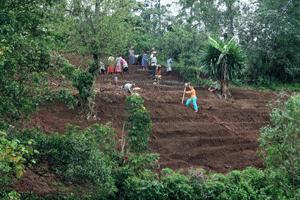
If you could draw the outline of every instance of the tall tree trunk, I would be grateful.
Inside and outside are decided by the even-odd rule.
[[[100,1],[102,0],[96,0],[95,7],[95,16],[98,17],[99,17],[100,13]]]
[[[159,33],[161,36],[162,32],[162,20],[161,5],[161,0],[158,0],[158,4],[159,18]]]
[[[227,60],[225,57],[224,62],[222,65],[223,72],[223,76],[221,80],[220,79],[221,85],[221,89],[222,97],[227,100],[228,99],[232,98],[232,96],[229,89],[229,80],[228,67]]]
[[[226,13],[228,14],[226,14],[228,18],[227,26],[228,30],[228,34],[229,38],[232,38],[234,35],[234,19],[235,15],[234,10],[234,2],[236,1],[225,1],[226,7],[227,7],[227,11]]]

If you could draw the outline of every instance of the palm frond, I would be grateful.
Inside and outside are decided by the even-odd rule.
[[[221,52],[223,52],[223,48],[220,43],[219,43],[214,39],[209,36],[209,44],[211,45],[215,48]]]

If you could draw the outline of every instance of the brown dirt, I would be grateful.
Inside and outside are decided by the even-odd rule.
[[[119,85],[132,81],[136,82],[138,87],[142,88],[139,92],[144,98],[146,107],[150,111],[153,122],[153,133],[150,143],[150,151],[161,154],[160,164],[164,167],[169,167],[175,169],[186,169],[192,167],[203,167],[209,170],[220,172],[226,172],[233,169],[242,169],[248,166],[262,167],[262,163],[256,154],[258,146],[259,129],[265,125],[269,121],[267,103],[271,100],[275,98],[275,94],[241,89],[232,89],[232,94],[235,101],[227,101],[221,100],[204,88],[197,88],[198,100],[200,108],[199,113],[194,113],[192,109],[184,106],[180,103],[182,95],[184,84],[180,77],[175,74],[167,76],[163,76],[163,81],[159,89],[152,84],[147,72],[136,71],[136,67],[130,67],[130,73],[119,78]],[[115,89],[112,83],[112,76],[103,75],[98,77],[96,84],[96,88],[100,91],[96,98],[96,102],[97,122],[105,123],[111,122],[113,127],[120,133],[123,123],[126,119],[125,104],[125,95],[119,87]],[[80,117],[79,110],[69,110],[62,104],[56,103],[52,105],[42,106],[38,112],[32,117],[32,124],[48,132],[63,132],[67,124],[74,124],[85,127],[95,122],[88,122],[84,118]],[[78,61],[72,56],[73,65]]]

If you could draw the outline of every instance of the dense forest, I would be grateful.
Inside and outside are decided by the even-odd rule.
[[[300,0],[179,0],[174,2],[153,0],[2,0],[0,7],[0,198],[9,200],[28,199],[92,199],[187,200],[191,199],[216,200],[300,199],[300,94]],[[118,140],[120,136],[109,123],[105,124],[98,123],[84,128],[71,125],[61,133],[50,133],[32,126],[31,117],[42,106],[56,102],[61,102],[71,110],[78,112],[81,117],[88,120],[95,118],[95,102],[101,91],[97,94],[97,80],[101,63],[107,64],[110,56],[127,58],[129,49],[134,47],[135,54],[142,55],[154,48],[158,55],[158,62],[165,66],[168,58],[173,58],[173,69],[184,81],[204,88],[209,87],[216,82],[220,84],[220,100],[226,102],[234,101],[234,95],[230,90],[236,87],[277,93],[281,98],[272,102],[268,124],[260,129],[258,153],[264,165],[260,168],[251,167],[241,170],[232,170],[225,174],[198,168],[183,171],[159,167],[159,154],[149,151],[148,145],[153,127],[151,115],[142,96],[138,95],[127,96],[124,103],[128,121],[123,127],[127,135]],[[29,191],[23,191],[17,186],[25,172],[30,171],[37,172],[52,180],[56,189],[45,195]],[[86,58],[78,67],[67,59],[67,55],[76,55]]]

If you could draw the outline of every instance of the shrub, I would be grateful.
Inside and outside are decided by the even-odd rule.
[[[124,199],[126,197],[130,199],[135,195],[132,194],[138,191],[136,190],[140,190],[138,185],[142,184],[144,183],[138,183],[138,181],[142,181],[144,176],[143,175],[145,171],[153,171],[158,168],[158,162],[159,156],[156,154],[131,154],[127,156],[126,156],[123,161],[121,166],[115,169],[114,174],[115,179],[116,181],[116,185],[118,189],[117,198],[115,199]],[[134,183],[135,181],[136,187],[134,187],[130,184],[133,180]]]
[[[271,171],[276,171],[282,176],[286,176],[290,181],[291,185],[295,187],[294,192],[296,191],[295,188],[300,186],[300,159],[299,155],[300,149],[299,143],[300,143],[300,95],[296,95],[291,97],[286,103],[279,105],[272,110],[271,117],[271,125],[265,127],[261,130],[260,145],[260,151],[265,162],[267,168]]]
[[[147,150],[148,148],[148,142],[150,135],[152,131],[152,124],[150,114],[146,109],[144,105],[144,102],[141,96],[137,95],[133,95],[126,98],[126,109],[129,114],[128,121],[128,125],[127,127],[129,131],[129,147],[132,152],[143,152]]]
[[[31,156],[34,152],[33,148],[31,146],[32,141],[29,141],[27,145],[22,145],[20,141],[16,139],[11,139],[7,138],[7,136],[6,132],[0,131],[0,173],[1,177],[0,184],[1,188],[11,183],[13,177],[20,178],[23,174],[26,162],[28,162],[27,157]]]
[[[164,188],[164,192],[168,200],[186,200],[193,199],[193,189],[190,183],[190,181],[188,177],[181,174],[175,172],[170,169],[164,169],[163,172],[163,176],[161,180],[162,183]]]
[[[146,200],[144,199],[151,200],[159,200],[166,199],[166,195],[163,190],[163,185],[158,179],[157,174],[147,170],[145,170],[139,175],[141,176],[133,176],[127,177],[129,178],[125,180],[124,192],[125,191],[124,195],[124,199],[131,200]]]
[[[35,147],[40,151],[39,158],[39,162],[47,161],[50,165],[50,170],[62,176],[66,180],[92,188],[97,195],[105,197],[111,195],[115,192],[115,188],[112,173],[112,169],[115,165],[115,162],[110,155],[116,155],[114,142],[107,142],[110,140],[114,140],[115,134],[109,127],[98,125],[94,125],[84,130],[80,130],[79,128],[73,126],[68,128],[65,134],[55,134],[47,135],[36,130],[28,130],[23,133],[21,137],[24,139],[27,138],[34,138],[36,142]]]
[[[77,69],[75,72],[73,82],[73,86],[78,89],[79,93],[79,96],[82,103],[86,103],[88,100],[92,95],[93,94],[92,87],[94,80],[94,78],[92,74],[88,72],[86,72],[80,69]]]

